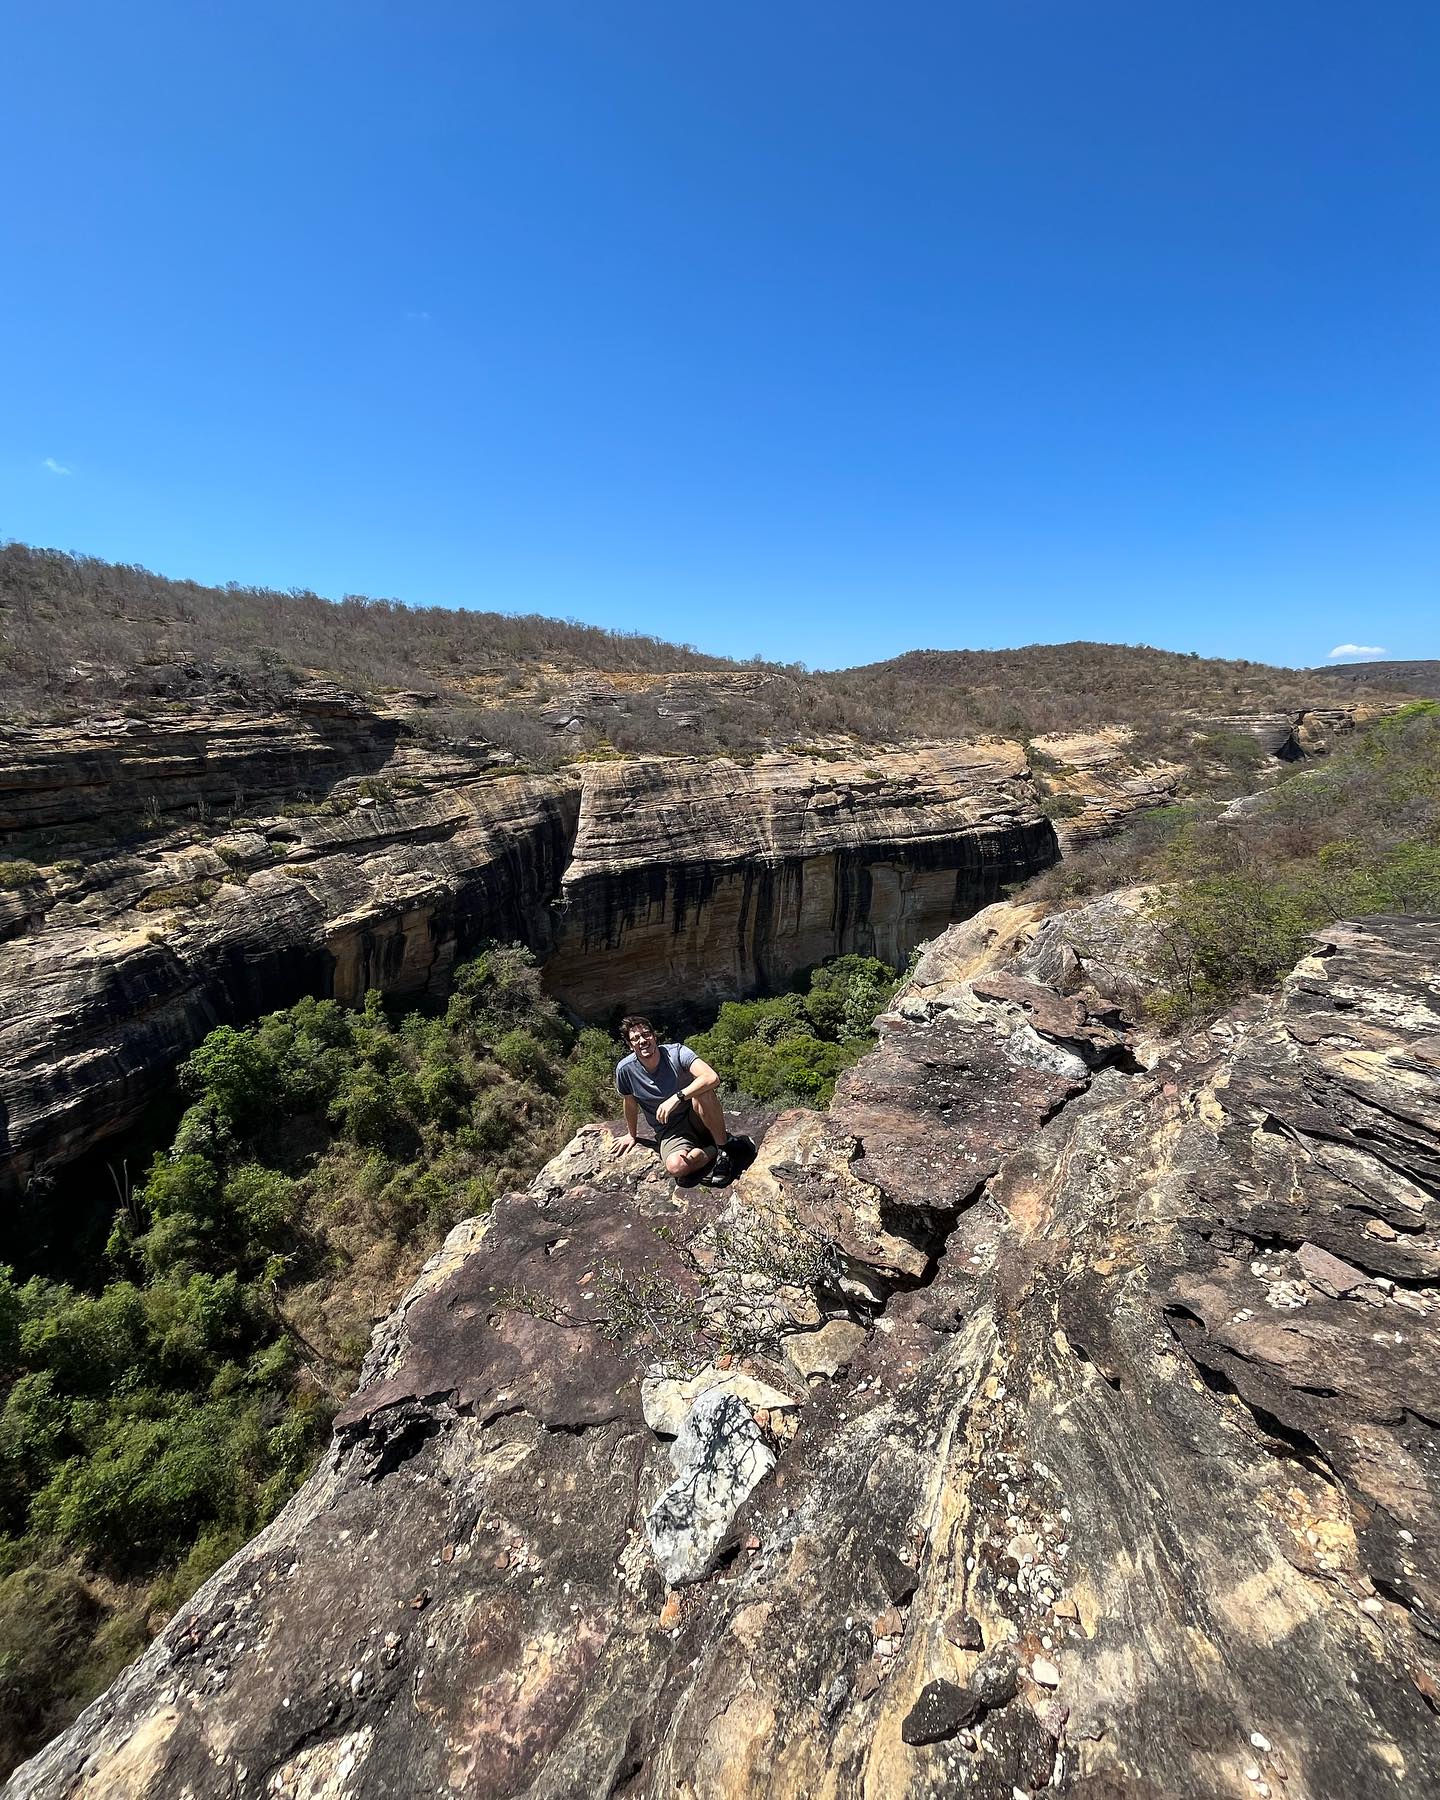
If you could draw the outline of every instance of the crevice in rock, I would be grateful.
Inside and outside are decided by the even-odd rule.
[[[1090,1353],[1084,1345],[1067,1339],[1071,1355],[1079,1362],[1094,1368],[1096,1372],[1114,1392],[1121,1393],[1123,1389],[1121,1378],[1116,1374],[1102,1366]]]
[[[1218,1361],[1198,1358],[1192,1343],[1187,1343],[1185,1335],[1177,1334],[1177,1340],[1184,1348],[1199,1377],[1214,1394],[1235,1398],[1250,1415],[1265,1446],[1272,1454],[1293,1460],[1330,1485],[1343,1491],[1347,1488],[1319,1443],[1299,1426],[1286,1421],[1244,1392]]]
[[[373,855],[397,845],[422,845],[444,843],[454,838],[467,822],[464,818],[456,818],[439,821],[430,820],[408,828],[396,828],[356,837],[327,841],[308,841],[298,832],[292,838],[272,828],[267,834],[269,842],[295,842],[300,848],[286,859],[285,867],[298,871],[337,855]]]
[[[297,1735],[259,1772],[260,1778],[256,1786],[259,1792],[271,1791],[271,1784],[280,1770],[307,1751],[338,1737],[344,1736],[355,1719],[357,1709],[352,1700],[328,1708],[325,1721]]]
[[[388,1408],[366,1418],[361,1427],[348,1441],[342,1436],[340,1446],[342,1453],[353,1449],[368,1457],[368,1464],[361,1478],[365,1483],[376,1484],[411,1460],[429,1440],[447,1430],[454,1421],[453,1412],[448,1419],[435,1410],[435,1404],[448,1397],[437,1395],[431,1400],[408,1403],[396,1408]]]
[[[646,1767],[645,1757],[635,1756],[626,1760],[616,1772],[607,1791],[607,1800],[616,1800],[617,1796],[636,1791],[637,1784]]]
[[[1394,1580],[1383,1575],[1372,1572],[1370,1578],[1378,1595],[1394,1604],[1405,1609],[1414,1625],[1428,1636],[1437,1636],[1437,1627],[1426,1616],[1416,1597],[1410,1595]]]

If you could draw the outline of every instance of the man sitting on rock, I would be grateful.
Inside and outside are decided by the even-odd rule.
[[[628,1147],[636,1143],[639,1116],[642,1112],[655,1135],[665,1168],[681,1185],[695,1185],[706,1173],[717,1186],[730,1178],[726,1149],[728,1133],[718,1093],[719,1074],[685,1045],[677,1043],[660,1044],[649,1019],[632,1014],[621,1021],[621,1036],[631,1050],[616,1066],[616,1088],[623,1098]]]

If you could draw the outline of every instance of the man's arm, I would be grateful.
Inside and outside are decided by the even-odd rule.
[[[680,1108],[681,1098],[691,1100],[717,1089],[721,1081],[718,1072],[696,1055],[684,1072],[685,1079],[676,1096],[663,1101],[657,1109],[657,1116],[662,1123],[667,1123]]]
[[[686,1086],[681,1091],[692,1100],[702,1094],[713,1091],[720,1085],[720,1078],[717,1072],[702,1059],[697,1056],[690,1067]]]
[[[628,1139],[627,1147],[633,1147],[637,1140],[637,1133],[639,1113],[637,1102],[633,1096],[626,1094],[623,1098],[623,1109]]]

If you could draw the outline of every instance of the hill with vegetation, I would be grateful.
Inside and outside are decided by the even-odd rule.
[[[400,600],[350,595],[334,601],[305,590],[282,591],[233,583],[218,587],[164,577],[141,568],[10,542],[0,547],[0,670],[8,704],[43,711],[74,697],[186,694],[185,664],[201,662],[239,697],[262,703],[280,700],[307,678],[323,675],[363,693],[399,689],[434,695],[463,694],[468,678],[543,663],[559,670],[692,671],[732,667],[726,660],[640,633],[621,633],[536,615],[405,604]]]
[[[1390,690],[1417,696],[1440,697],[1440,660],[1361,662],[1309,672],[1314,675],[1326,675],[1334,678],[1345,691]]]
[[[875,717],[893,719],[912,735],[967,736],[988,732],[1023,738],[1108,723],[1132,725],[1142,732],[1185,713],[1213,717],[1288,712],[1319,706],[1353,704],[1367,693],[1366,684],[1343,680],[1338,671],[1288,669],[1251,661],[1207,658],[1148,647],[1078,641],[1001,650],[918,650],[890,660],[817,676],[831,694]]]
[[[1299,671],[1130,646],[1080,642],[995,651],[916,651],[879,664],[828,672],[710,655],[645,634],[613,632],[567,620],[367,598],[173,580],[135,566],[10,543],[0,548],[0,685],[9,716],[70,716],[104,707],[205,705],[276,706],[318,678],[409,711],[418,728],[440,743],[484,738],[534,762],[547,760],[546,742],[568,731],[549,759],[606,744],[623,750],[743,750],[829,736],[877,743],[929,737],[1032,736],[1112,723],[1139,728],[1143,748],[1161,749],[1182,714],[1220,717],[1353,704],[1370,694],[1393,701],[1402,670],[1428,665],[1382,665],[1373,685],[1352,669]]]

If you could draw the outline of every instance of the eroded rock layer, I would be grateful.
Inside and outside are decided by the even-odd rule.
[[[1023,754],[1015,744],[985,743],[849,756],[766,755],[747,765],[723,759],[642,760],[587,768],[577,840],[563,886],[548,984],[583,1015],[604,1015],[620,998],[638,1006],[731,996],[781,984],[790,974],[839,953],[857,951],[899,964],[916,944],[998,897],[1002,887],[1048,865],[1056,855],[1053,829],[1038,811]]]
[[[357,1005],[370,987],[401,996],[442,992],[454,962],[488,937],[525,942],[544,961],[552,990],[581,1016],[610,1020],[625,1004],[690,1007],[754,992],[841,951],[864,950],[900,962],[912,946],[1056,856],[1017,747],[944,745],[847,762],[776,754],[744,766],[722,759],[674,758],[583,764],[540,778],[422,750],[386,722],[340,717],[269,719],[207,734],[147,727],[122,743],[63,745],[54,733],[12,734],[9,765],[0,754],[0,791],[55,860],[0,894],[0,1185],[12,1189],[130,1126],[205,1032],[315,993]],[[158,799],[197,810],[201,821],[183,832],[157,810],[155,836],[105,846],[112,826]],[[279,799],[299,779],[327,782],[325,811],[316,800]],[[210,808],[226,789],[238,811],[219,827]]]
[[[203,843],[135,849],[96,857],[77,879],[61,873],[18,898],[29,909],[0,951],[0,1180],[22,1185],[37,1167],[57,1165],[129,1126],[170,1079],[174,1066],[215,1024],[246,1021],[309,992],[358,1004],[371,986],[402,995],[441,991],[456,958],[488,936],[543,944],[549,906],[568,857],[579,799],[573,782],[503,775],[371,806],[339,817],[307,816],[226,833]]]
[[[1437,1195],[1440,1189],[1440,923],[1378,919],[1326,932],[1277,1000],[1223,1021],[1148,1070],[1136,1063],[1122,1007],[1089,985],[1085,957],[1036,936],[1006,963],[1013,918],[988,966],[974,941],[933,957],[884,1022],[883,1043],[846,1078],[829,1115],[782,1114],[735,1191],[677,1193],[644,1149],[626,1153],[593,1128],[488,1220],[460,1227],[378,1339],[327,1462],[276,1523],[202,1589],[151,1648],[74,1727],[12,1779],[15,1797],[222,1795],[741,1796],[1282,1796],[1320,1800],[1433,1791],[1437,1783]]]

